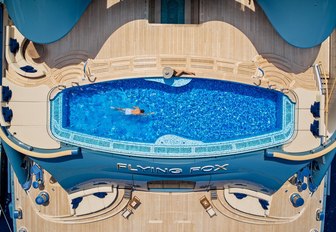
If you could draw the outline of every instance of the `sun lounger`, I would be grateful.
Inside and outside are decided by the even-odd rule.
[[[141,203],[140,200],[137,196],[134,196],[130,202],[129,205],[131,207],[134,209],[137,209]]]
[[[109,185],[104,185],[96,187],[82,190],[69,194],[68,198],[71,204],[70,210],[72,214],[77,216],[84,215],[99,211],[110,206],[115,200],[117,196],[117,192],[116,187]]]
[[[7,61],[9,67],[13,70],[18,74],[24,77],[33,78],[39,78],[45,76],[45,71],[38,67],[42,67],[41,65],[37,65],[31,66],[27,61],[24,56],[24,50],[26,39],[16,28],[15,26],[6,26],[5,52],[5,57]]]
[[[313,105],[312,104],[310,110],[312,114],[315,118],[319,118],[320,116],[320,102],[316,102],[316,100]]]
[[[320,136],[319,129],[319,122],[318,120],[314,120],[314,121],[310,126],[310,130],[315,137],[316,137]]]
[[[207,196],[203,196],[200,200],[200,202],[203,207],[206,211],[210,217],[212,217],[216,215],[216,213],[213,208],[209,201],[206,197]]]
[[[9,88],[8,86],[2,86],[2,91],[1,89],[2,93],[2,98],[1,100],[5,102],[9,102],[9,100],[10,100],[12,96],[12,92]]]
[[[9,110],[9,107],[2,107],[2,111],[3,117],[5,122],[10,123],[11,120],[13,116],[13,112],[10,108]]]
[[[133,210],[131,209],[135,209],[134,210],[138,208],[141,203],[139,198],[136,196],[134,196],[130,201],[125,209],[122,214],[122,215],[125,219],[129,219],[128,218],[132,213],[133,215]]]
[[[125,219],[129,219],[127,218],[132,214],[133,214],[132,210],[128,207],[127,207],[122,214],[122,215]]]
[[[210,208],[206,210],[206,211],[210,217],[212,217],[216,215],[216,213],[211,206]]]

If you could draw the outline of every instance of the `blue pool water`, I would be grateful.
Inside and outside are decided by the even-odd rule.
[[[224,141],[256,136],[273,132],[282,129],[282,114],[283,94],[262,88],[235,83],[203,79],[194,79],[188,84],[180,87],[176,87],[143,79],[133,79],[131,80],[120,80],[70,88],[63,91],[62,127],[73,131],[105,138],[110,138],[115,140],[150,143],[154,143],[161,136],[171,134],[192,140],[202,141],[206,143]],[[131,108],[133,106],[138,106],[148,112],[154,112],[154,114],[146,116],[130,116],[114,110],[113,107]]]

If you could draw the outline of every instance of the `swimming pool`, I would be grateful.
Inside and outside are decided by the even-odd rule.
[[[257,87],[230,82],[197,78],[193,79],[176,79],[167,81],[162,78],[114,80],[113,81],[84,86],[73,87],[62,91],[51,103],[51,130],[54,136],[60,140],[69,143],[106,151],[125,150],[134,153],[160,153],[174,154],[178,156],[185,153],[200,153],[237,152],[264,147],[282,143],[290,138],[293,132],[294,124],[294,106],[286,96],[278,92]],[[130,108],[137,105],[151,115],[142,116],[126,115],[114,108]]]

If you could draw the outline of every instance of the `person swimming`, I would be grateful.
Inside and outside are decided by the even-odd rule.
[[[188,71],[184,70],[178,70],[174,69],[173,72],[173,76],[178,77],[182,76],[183,75],[195,75],[195,73],[193,72]]]
[[[133,106],[133,108],[125,108],[111,107],[111,108],[124,113],[126,115],[147,115],[154,114],[154,112],[150,112],[152,113],[145,114],[145,111],[136,106]]]

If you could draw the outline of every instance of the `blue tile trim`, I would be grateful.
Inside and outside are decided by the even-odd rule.
[[[282,128],[278,131],[263,135],[241,139],[212,143],[204,143],[197,141],[188,140],[172,135],[167,135],[158,139],[159,143],[154,144],[114,140],[112,139],[98,137],[69,130],[62,127],[63,123],[62,111],[63,111],[62,95],[51,102],[51,114],[50,125],[52,134],[62,142],[85,148],[112,153],[124,154],[133,156],[169,158],[192,158],[207,157],[236,154],[254,151],[268,148],[284,144],[293,136],[294,132],[295,105],[286,97],[283,97]]]

